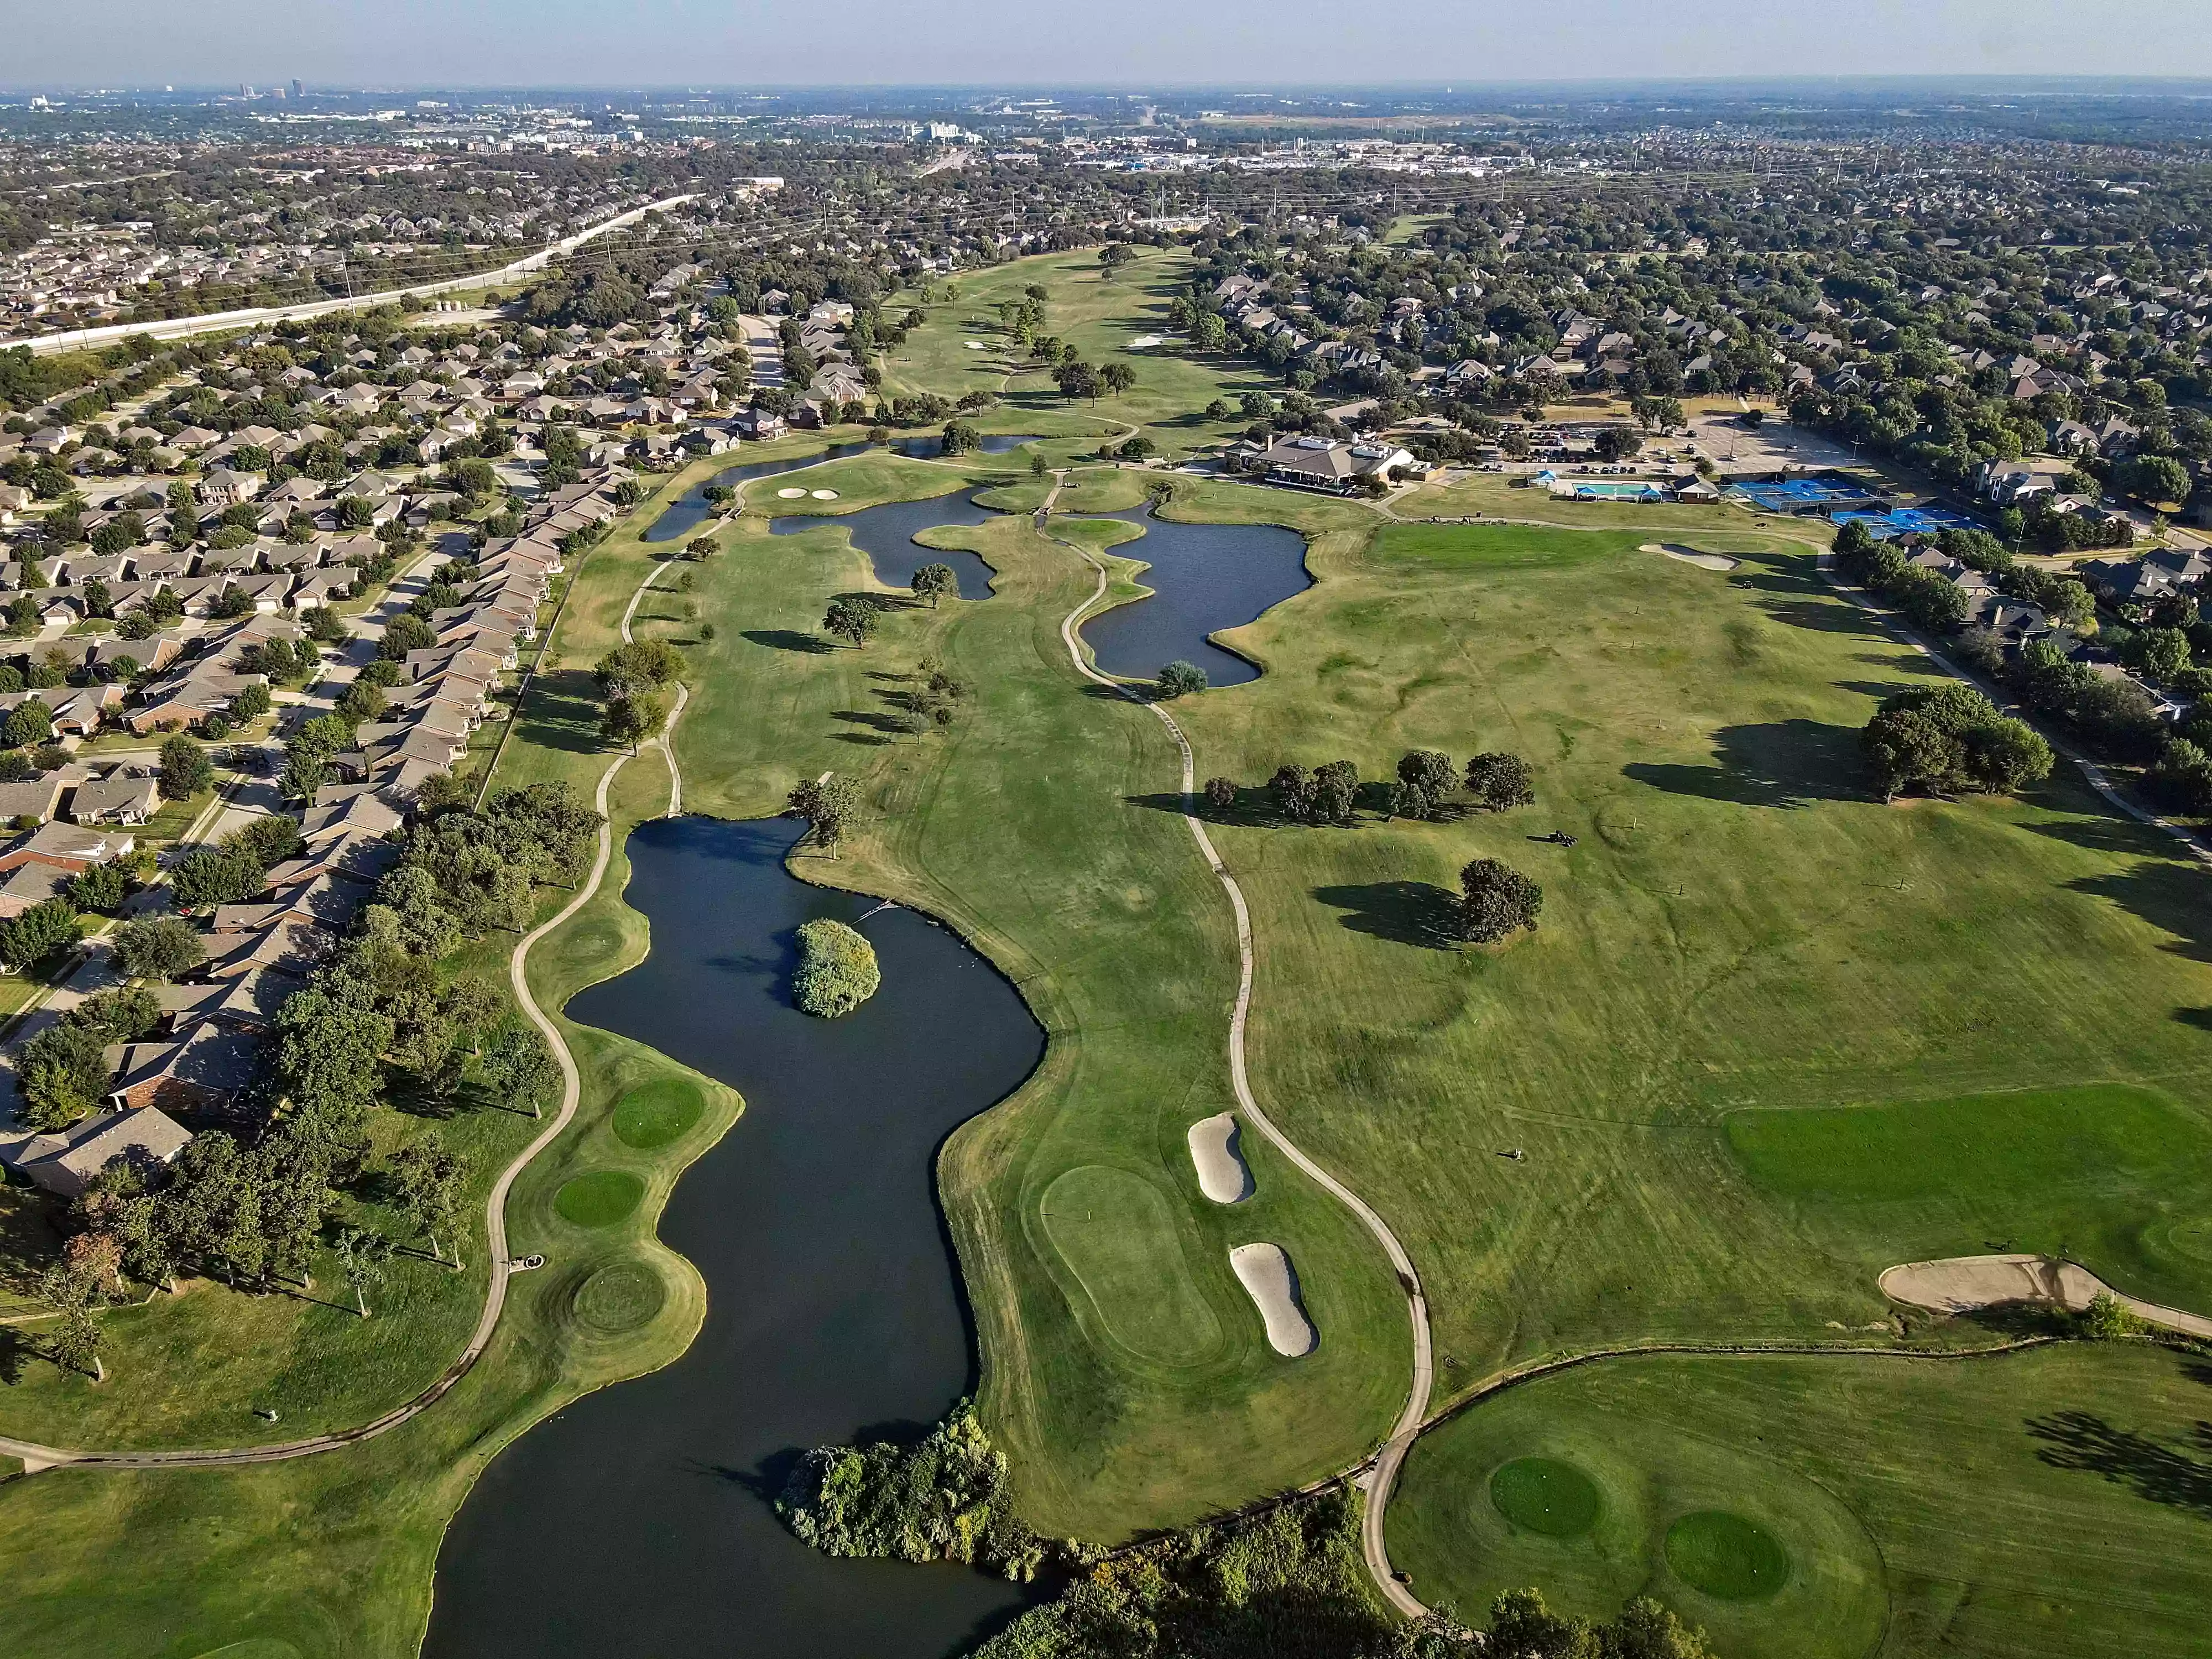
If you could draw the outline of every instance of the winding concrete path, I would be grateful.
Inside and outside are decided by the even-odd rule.
[[[355,1428],[291,1441],[240,1448],[125,1451],[64,1448],[0,1436],[0,1455],[20,1459],[27,1474],[64,1465],[139,1469],[223,1467],[281,1462],[333,1450],[373,1438],[419,1415],[450,1391],[483,1356],[497,1328],[512,1273],[505,1218],[505,1206],[515,1180],[572,1122],[580,1098],[580,1075],[558,1027],[534,1000],[527,982],[526,963],[534,945],[568,921],[595,896],[612,859],[612,826],[607,817],[609,789],[630,756],[617,754],[601,775],[594,797],[600,820],[596,857],[587,878],[562,908],[522,938],[510,957],[510,981],[517,1002],[553,1052],[563,1079],[561,1105],[540,1132],[500,1174],[486,1201],[486,1237],[490,1268],[484,1309],[467,1345],[437,1380],[414,1398]],[[673,726],[688,701],[688,691],[679,682],[675,704],[661,733],[640,749],[659,746],[666,756],[672,779],[671,817],[680,811],[681,781],[671,741]],[[663,568],[657,564],[647,574],[625,610],[621,632],[627,642],[636,605]]]
[[[1362,1529],[1363,1556],[1376,1583],[1393,1606],[1410,1618],[1427,1610],[1395,1576],[1388,1558],[1382,1522],[1391,1486],[1427,1414],[1434,1379],[1433,1346],[1425,1299],[1411,1257],[1388,1224],[1364,1200],[1301,1149],[1270,1119],[1253,1095],[1246,1064],[1246,1037],[1252,1000],[1255,960],[1254,933],[1248,903],[1198,816],[1186,810],[1182,818],[1231,902],[1236,920],[1240,978],[1229,1030],[1229,1054],[1234,1094],[1244,1118],[1273,1146],[1355,1215],[1383,1249],[1407,1298],[1413,1340],[1413,1373],[1406,1405],[1391,1433],[1359,1480],[1367,1496]],[[1077,672],[1152,711],[1165,726],[1180,751],[1182,795],[1189,801],[1196,793],[1194,757],[1187,736],[1163,704],[1141,697],[1126,684],[1098,672],[1085,657],[1077,633],[1080,623],[1108,592],[1108,569],[1088,550],[1063,540],[1092,566],[1098,578],[1093,592],[1063,619],[1060,633]]]

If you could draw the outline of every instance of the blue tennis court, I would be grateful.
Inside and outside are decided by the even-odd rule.
[[[1832,514],[1838,526],[1849,522],[1863,523],[1875,540],[1887,540],[1907,534],[1934,534],[1946,529],[1972,529],[1979,527],[1972,519],[1947,507],[1933,505],[1923,507],[1898,509],[1880,513],[1845,511]]]
[[[1730,492],[1751,501],[1758,509],[1783,515],[1820,511],[1841,501],[1863,501],[1869,497],[1863,489],[1842,486],[1812,478],[1794,478],[1774,483],[1740,483],[1731,486]]]

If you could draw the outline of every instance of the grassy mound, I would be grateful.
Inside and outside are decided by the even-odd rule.
[[[615,1334],[634,1330],[649,1322],[666,1303],[666,1286],[659,1274],[641,1262],[617,1261],[595,1270],[576,1289],[572,1304],[577,1322],[597,1334]]]
[[[1601,1501],[1595,1484],[1574,1465],[1547,1457],[1523,1457],[1502,1465],[1492,1475],[1488,1488],[1492,1504],[1515,1526],[1550,1537],[1576,1538],[1589,1531],[1597,1519]]]
[[[1732,1601],[1761,1600],[1776,1594],[1788,1579],[1790,1564],[1786,1552],[1771,1535],[1754,1523],[1727,1510],[1708,1510],[1684,1515],[1668,1528],[1664,1549],[1669,1568],[1684,1582],[1710,1595]]]
[[[700,1120],[707,1103],[696,1084],[686,1079],[669,1077],[657,1079],[629,1092],[617,1106],[611,1122],[615,1134],[624,1145],[637,1150],[653,1150],[670,1144],[688,1132]]]
[[[555,1196],[555,1209],[562,1218],[577,1226],[592,1228],[609,1226],[626,1218],[637,1206],[645,1188],[638,1176],[622,1170],[599,1170],[577,1176],[562,1186]]]
[[[804,924],[797,932],[800,961],[793,982],[793,1002],[804,1012],[823,1018],[836,1018],[851,1012],[877,992],[881,975],[872,945],[851,927],[825,918]]]

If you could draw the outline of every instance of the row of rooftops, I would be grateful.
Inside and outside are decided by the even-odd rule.
[[[432,614],[436,641],[404,659],[404,679],[388,690],[385,718],[356,728],[355,748],[336,759],[340,781],[320,788],[301,818],[302,854],[272,870],[252,902],[217,907],[209,922],[206,959],[185,981],[162,988],[163,1024],[148,1040],[112,1048],[109,1109],[58,1134],[0,1136],[0,1161],[54,1193],[74,1197],[111,1158],[122,1155],[167,1163],[191,1140],[185,1122],[252,1121],[265,1104],[258,1097],[277,1008],[334,950],[400,852],[396,839],[421,785],[463,757],[470,735],[492,707],[496,676],[517,666],[517,641],[535,636],[537,613],[562,565],[558,542],[568,528],[613,515],[611,474],[601,472],[540,501],[518,536],[487,547],[465,604]],[[129,838],[82,825],[49,824],[0,855],[0,872],[42,860],[58,870],[76,854],[76,869],[128,854]],[[56,845],[34,849],[40,836]]]

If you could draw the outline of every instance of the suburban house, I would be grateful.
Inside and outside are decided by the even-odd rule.
[[[0,1134],[0,1164],[50,1192],[72,1199],[82,1194],[98,1173],[117,1157],[160,1166],[173,1163],[192,1136],[156,1107],[149,1107],[96,1114],[64,1131],[22,1135]]]

